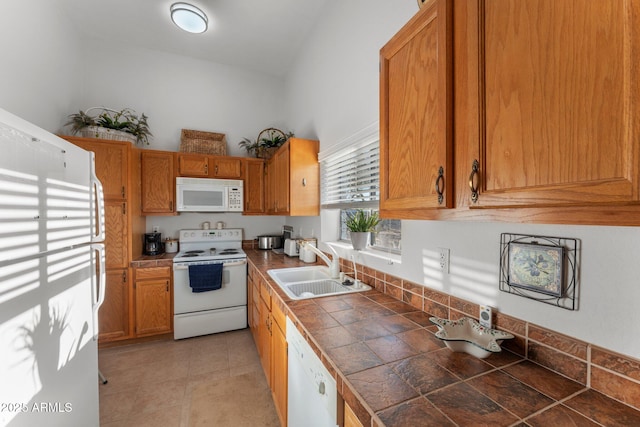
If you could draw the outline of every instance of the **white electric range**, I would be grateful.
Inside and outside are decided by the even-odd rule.
[[[173,259],[174,289],[174,339],[179,339],[245,328],[247,327],[247,266],[246,255],[242,249],[243,229],[190,229],[180,231],[179,240],[180,251]],[[203,292],[194,292],[189,284],[189,267],[194,265],[215,264],[223,263],[222,276],[222,285],[220,289]]]

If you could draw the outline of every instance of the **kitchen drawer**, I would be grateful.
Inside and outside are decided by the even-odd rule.
[[[270,287],[265,280],[261,278],[260,281],[260,294],[261,298],[264,302],[269,310],[271,310],[271,289]]]
[[[159,278],[171,278],[171,267],[149,267],[147,268],[138,268],[134,269],[135,273],[135,281]]]
[[[275,321],[282,332],[286,334],[286,309],[284,303],[280,299],[276,297],[277,298],[272,298],[272,317]]]

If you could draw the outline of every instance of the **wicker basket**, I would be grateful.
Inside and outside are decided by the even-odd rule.
[[[185,129],[182,129],[181,134],[180,152],[187,152],[226,156],[227,150],[226,135],[221,133],[216,133]]]
[[[106,128],[99,126],[89,126],[82,129],[78,132],[82,137],[89,138],[97,138],[107,140],[127,141],[136,144],[136,136],[126,132],[113,129]]]
[[[269,159],[278,151],[279,147],[258,147],[256,150],[256,157],[259,158],[267,160]]]
[[[257,140],[259,143],[264,139],[268,140],[272,140],[277,137],[283,139],[280,145],[272,147],[259,146],[256,150],[256,157],[261,158],[267,160],[271,158],[278,150],[280,146],[288,139],[287,135],[282,131],[278,129],[274,128],[268,128],[261,131],[258,135]]]

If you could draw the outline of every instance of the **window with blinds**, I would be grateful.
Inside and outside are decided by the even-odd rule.
[[[348,214],[355,212],[355,209],[363,209],[370,213],[378,211],[379,203],[379,137],[377,125],[368,128],[346,141],[319,155],[321,167],[321,204],[323,209],[340,209],[339,235],[341,240],[349,240],[349,232],[345,223]],[[385,219],[380,222],[376,233],[372,233],[370,245],[374,248],[397,253],[401,252],[401,221]]]
[[[379,199],[379,142],[377,138],[356,148],[347,148],[329,156],[321,162],[321,205],[326,208],[373,207],[377,207]]]

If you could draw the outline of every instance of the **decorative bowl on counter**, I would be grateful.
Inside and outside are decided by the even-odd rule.
[[[448,348],[455,352],[465,352],[469,354],[482,359],[487,357],[493,353],[501,352],[500,343],[505,339],[513,339],[513,335],[502,331],[486,328],[473,319],[466,317],[455,321],[434,317],[430,317],[430,321],[436,325],[439,329],[435,336],[443,341]]]

